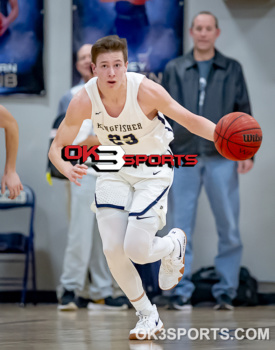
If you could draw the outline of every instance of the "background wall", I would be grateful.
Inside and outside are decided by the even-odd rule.
[[[243,265],[247,266],[259,281],[275,281],[273,268],[275,261],[274,253],[275,239],[274,229],[275,219],[275,190],[274,181],[275,165],[272,152],[275,148],[274,132],[275,122],[273,118],[275,83],[274,56],[275,9],[274,2],[262,0],[249,1],[243,0],[185,0],[185,51],[192,47],[187,30],[193,16],[202,9],[212,11],[219,19],[222,34],[217,43],[217,48],[227,55],[238,59],[243,66],[249,90],[254,115],[262,127],[264,137],[262,146],[256,157],[255,167],[249,174],[241,176],[241,228],[244,246]],[[67,236],[68,219],[66,183],[56,180],[51,188],[45,180],[49,135],[52,123],[55,117],[59,99],[66,90],[70,88],[71,80],[71,5],[69,0],[50,1],[45,0],[45,53],[44,58],[46,87],[47,93],[45,97],[0,97],[0,101],[17,119],[20,131],[20,146],[18,154],[17,169],[23,182],[33,187],[37,197],[35,223],[38,290],[54,290],[59,282]],[[217,240],[214,222],[204,191],[200,199],[194,243],[195,254],[194,269],[212,264],[216,252]],[[18,213],[15,221],[11,214],[4,217],[1,213],[0,220],[1,230],[9,227],[9,219],[12,218],[16,229],[21,228],[25,213]],[[0,174],[2,175],[4,167],[4,134],[0,130]],[[6,268],[0,265],[0,275]]]

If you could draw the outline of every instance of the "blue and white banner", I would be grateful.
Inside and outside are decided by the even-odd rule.
[[[44,94],[43,59],[43,22],[44,16],[43,11],[44,7],[43,0],[0,0],[0,95],[19,94]]]
[[[128,45],[129,60],[128,71],[132,71],[142,73],[153,80],[160,83],[162,79],[162,73],[167,62],[172,59],[182,54],[183,32],[183,0],[126,0],[122,1],[112,0],[73,0],[73,46],[74,62],[75,64],[76,53],[81,46],[86,43],[93,43],[100,38],[109,35],[116,34],[120,37],[127,39]],[[80,80],[74,67],[73,82],[75,84]]]

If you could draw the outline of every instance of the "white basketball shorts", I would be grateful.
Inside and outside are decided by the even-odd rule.
[[[123,168],[118,172],[108,173],[104,173],[98,177],[96,185],[95,200],[95,204],[97,208],[108,207],[128,211],[130,216],[143,216],[149,209],[153,208],[160,218],[160,229],[166,224],[167,204],[168,193],[173,181],[173,169],[165,165],[164,167],[149,167],[145,164],[141,164],[136,168]]]

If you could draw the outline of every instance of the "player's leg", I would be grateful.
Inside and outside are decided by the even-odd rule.
[[[149,179],[137,182],[135,185],[135,191],[133,197],[124,244],[124,249],[127,256],[133,261],[137,263],[142,264],[153,262],[162,259],[159,277],[159,282],[161,287],[172,288],[177,284],[183,273],[184,267],[185,235],[181,229],[174,229],[166,236],[162,238],[155,236],[158,230],[163,226],[167,209],[167,195],[169,187],[170,178],[166,179],[149,178]],[[138,334],[143,335],[149,332],[158,332],[163,325],[160,319],[155,305],[151,305],[147,304],[146,310],[142,310],[139,305],[133,304],[138,311],[139,320],[135,328],[130,331],[130,339],[134,339],[138,338]],[[143,297],[139,300],[142,301]]]
[[[111,208],[97,208],[97,217],[99,229],[102,240],[104,253],[111,272],[121,288],[130,300],[138,299],[144,293],[141,280],[133,264],[125,253],[124,250],[124,239],[128,221],[128,212]]]
[[[124,248],[124,243],[125,233],[127,229],[128,221],[128,212],[111,208],[97,208],[97,217],[100,233],[102,238],[103,248],[110,270],[119,285],[131,302],[138,313],[140,319],[138,325],[138,333],[141,333],[141,336],[145,336],[148,330],[147,323],[144,329],[144,321],[150,316],[152,327],[148,329],[158,331],[163,325],[159,319],[156,307],[152,305],[144,291],[141,279],[136,269],[133,264],[125,253]],[[138,339],[137,331],[130,334],[130,339]]]
[[[141,280],[133,264],[125,254],[124,249],[124,240],[128,222],[128,215],[127,206],[131,203],[133,190],[130,184],[120,174],[114,173],[107,173],[100,176],[97,181],[96,188],[96,198],[95,203],[97,208],[96,212],[99,230],[103,245],[103,250],[105,255],[111,272],[117,282],[126,295],[131,300],[137,299],[142,295],[143,291]]]
[[[128,302],[126,298],[121,298],[117,299],[113,298],[114,294],[113,289],[113,279],[111,274],[105,257],[103,252],[102,241],[100,236],[97,223],[95,222],[93,233],[93,240],[91,256],[89,265],[89,269],[91,274],[90,295],[91,299],[95,301],[89,303],[88,308],[92,310],[122,310],[128,308]],[[117,286],[120,292],[120,296],[124,295],[120,288]]]
[[[205,188],[211,204],[211,207],[215,217],[219,240],[218,245],[218,254],[215,259],[215,264],[216,270],[221,278],[219,283],[215,284],[212,289],[213,295],[217,300],[222,295],[228,296],[231,300],[235,298],[239,282],[239,273],[242,251],[242,246],[239,228],[239,189],[237,169],[237,163],[218,156],[216,157],[209,157],[204,178]]]
[[[168,235],[162,238],[154,236],[158,230],[162,225],[159,213],[153,207],[143,212],[135,212],[140,215],[133,215],[129,217],[127,229],[124,244],[124,249],[127,256],[133,261],[140,264],[150,263],[162,259],[162,262],[159,275],[159,282],[160,286],[168,286],[171,288],[178,283],[178,281],[182,276],[184,266],[183,264],[185,243],[180,241],[185,238],[183,231],[176,229],[172,230]],[[130,339],[136,339],[140,336],[145,337],[145,335],[151,332],[157,333],[161,329],[163,325],[160,319],[155,305],[151,305],[148,301],[145,308],[145,296],[142,296],[132,304],[137,308],[139,319],[135,328],[130,331]],[[138,206],[138,202],[143,199],[144,194],[148,195],[148,191],[142,191],[140,190],[135,192],[133,203],[136,200],[135,206]],[[164,207],[164,201],[159,201],[156,206]],[[153,186],[151,183],[151,190]]]
[[[156,234],[160,225],[160,220],[159,216],[153,208],[151,208],[143,215],[139,216],[129,216],[128,224],[124,244],[124,250],[127,256],[134,262],[138,264],[145,264],[154,262],[159,260],[169,255],[174,249],[174,245],[171,239],[167,236],[163,237],[157,237]]]
[[[186,237],[184,232],[180,229],[173,229],[164,237],[156,237],[156,232],[165,225],[167,208],[167,197],[172,180],[173,170],[169,168],[163,168],[160,172],[158,168],[157,174],[153,176],[149,173],[147,178],[142,181],[136,182],[134,186],[135,190],[130,210],[129,219],[125,240],[125,246],[126,254],[135,262],[142,264],[153,262],[161,259],[161,263],[159,277],[159,283],[161,289],[168,290],[176,286],[184,273],[184,258],[186,242]],[[149,169],[152,173],[156,170]]]
[[[161,259],[162,260],[159,273],[159,287],[165,290],[174,288],[178,283],[184,272],[184,257],[186,242],[185,233],[181,230],[176,228],[171,230],[165,237],[155,237],[157,230],[154,224],[160,220],[154,209],[150,209],[143,217],[141,215],[142,220],[139,220],[138,217],[133,217],[129,218],[129,222],[126,234],[124,247],[126,255],[135,263],[142,264],[152,263]]]

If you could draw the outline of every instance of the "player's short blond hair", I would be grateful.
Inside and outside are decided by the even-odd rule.
[[[124,59],[125,63],[128,61],[128,55],[127,42],[125,38],[120,38],[116,35],[110,35],[112,36],[107,36],[100,39],[96,41],[96,42],[92,47],[91,54],[92,52],[92,62],[96,65],[96,61],[99,54],[103,53],[121,51],[123,54]]]

